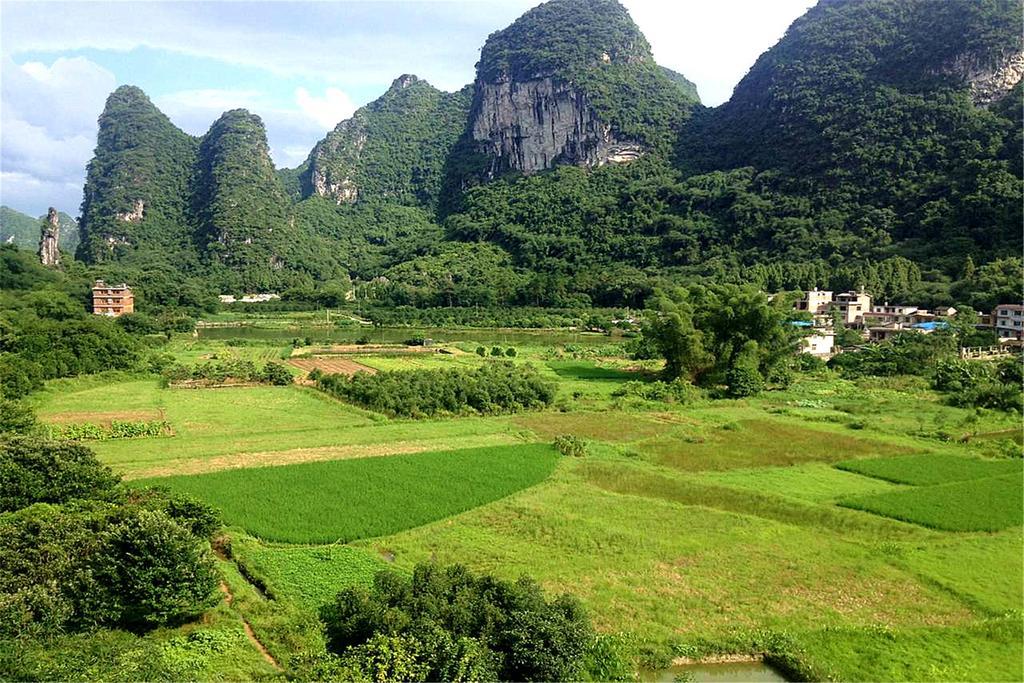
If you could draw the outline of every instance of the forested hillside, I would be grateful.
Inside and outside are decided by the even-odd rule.
[[[273,169],[260,119],[241,110],[227,113],[199,140],[176,129],[137,88],[121,87],[109,99],[83,201],[81,258],[122,275],[153,281],[154,273],[184,271],[209,289],[355,288],[357,296],[418,305],[639,305],[655,288],[682,280],[750,281],[766,289],[868,286],[878,296],[984,307],[1019,294],[1022,213],[1020,0],[960,4],[904,0],[825,0],[794,23],[781,41],[758,60],[725,105],[701,108],[695,88],[685,77],[655,64],[645,37],[616,0],[549,0],[487,39],[472,86],[446,94],[414,76],[401,76],[385,94],[330,131],[298,169]]]

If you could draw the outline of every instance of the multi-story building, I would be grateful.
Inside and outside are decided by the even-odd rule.
[[[863,325],[863,315],[871,312],[871,297],[864,290],[840,293],[836,295],[832,303],[831,309],[845,325]]]
[[[134,297],[131,289],[124,283],[117,285],[108,285],[102,280],[96,280],[92,289],[93,299],[93,314],[114,317],[134,312]]]
[[[1001,304],[996,307],[991,316],[997,337],[1001,340],[1024,340],[1024,305],[1018,304]]]
[[[814,315],[823,315],[827,314],[832,302],[834,292],[830,291],[813,289],[806,292],[804,298],[796,302],[795,309],[801,311],[806,311]]]
[[[801,352],[821,358],[829,358],[835,353],[835,334],[833,330],[829,329],[816,329],[809,335],[801,339]]]

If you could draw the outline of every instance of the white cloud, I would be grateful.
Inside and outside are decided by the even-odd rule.
[[[339,88],[327,87],[323,97],[318,97],[309,93],[306,88],[300,87],[295,90],[295,99],[298,106],[305,114],[324,128],[331,129],[341,121],[352,116],[356,108],[351,98]]]
[[[0,191],[4,202],[33,215],[41,214],[51,204],[74,215],[81,200],[81,186],[87,162],[92,156],[97,130],[96,119],[108,94],[117,85],[113,74],[85,58],[59,58],[50,66],[35,61],[19,66],[5,57],[3,61],[2,95],[0,99],[0,161],[2,168]]]

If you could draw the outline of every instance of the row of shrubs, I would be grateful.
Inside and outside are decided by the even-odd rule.
[[[668,382],[660,381],[646,382],[634,380],[625,382],[611,393],[612,397],[625,398],[637,398],[645,400],[671,403],[688,404],[698,401],[707,397],[706,392],[685,379],[679,378]]]
[[[284,386],[292,383],[292,375],[284,365],[276,362],[268,362],[258,367],[253,361],[241,360],[212,360],[196,365],[175,364],[163,370],[162,374],[164,387],[176,383],[199,381],[205,380],[211,383],[221,383],[232,380]]]
[[[170,423],[164,420],[140,421],[128,421],[114,420],[107,424],[81,423],[49,424],[44,427],[44,433],[47,438],[63,440],[102,440],[160,436],[171,433]]]
[[[999,410],[1024,412],[1024,394],[1021,389],[1024,382],[1024,366],[1019,358],[1013,357],[997,362],[992,362],[958,359],[943,360],[936,363],[932,379],[933,388],[946,393],[948,402],[953,406],[990,408]]]
[[[500,346],[494,346],[489,350],[489,355],[493,357],[501,357],[503,356],[511,358],[517,356],[517,350],[513,347],[509,347],[503,350]],[[488,354],[488,350],[483,346],[478,346],[475,351],[476,354],[481,357],[486,357]]]
[[[349,377],[337,374],[317,378],[317,386],[325,392],[364,407],[393,416],[410,417],[469,414],[501,414],[546,407],[552,403],[555,393],[554,386],[543,380],[533,368],[500,361],[472,369],[448,369],[380,372],[376,374],[358,373]]]

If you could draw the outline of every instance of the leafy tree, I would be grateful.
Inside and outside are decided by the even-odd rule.
[[[100,464],[90,449],[74,443],[45,441],[24,437],[8,437],[0,441],[0,489],[5,493],[0,499],[0,512],[12,511],[37,503],[62,503],[77,499],[106,499],[111,496],[118,480],[105,465]]]
[[[341,592],[323,611],[330,650],[343,656],[367,676],[385,677],[390,675],[421,680],[571,680],[580,678],[585,654],[593,637],[589,621],[576,600],[564,595],[548,601],[534,581],[524,578],[514,583],[487,576],[474,576],[462,566],[417,565],[411,578],[392,572],[379,572],[371,589],[351,588]]]

